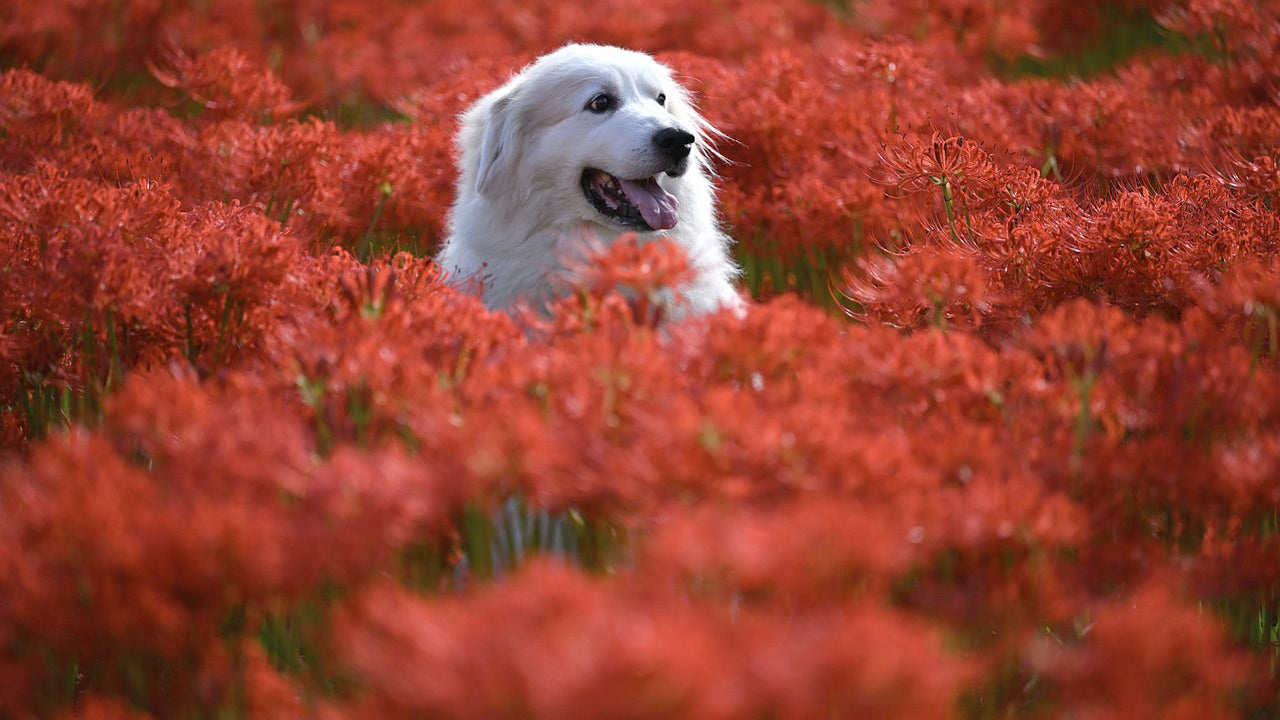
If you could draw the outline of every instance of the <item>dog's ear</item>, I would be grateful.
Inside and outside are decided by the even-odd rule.
[[[475,192],[487,197],[506,193],[515,174],[519,150],[517,140],[520,128],[514,109],[514,91],[493,99],[477,119],[482,126],[482,131],[475,182]]]

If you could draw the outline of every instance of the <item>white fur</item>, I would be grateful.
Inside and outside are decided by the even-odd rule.
[[[540,57],[504,85],[478,100],[463,116],[456,142],[461,166],[449,222],[450,233],[437,260],[461,286],[480,292],[488,307],[505,309],[524,301],[538,307],[557,292],[562,260],[581,254],[585,239],[607,243],[627,231],[596,210],[585,196],[580,181],[585,168],[596,168],[619,177],[637,178],[657,175],[659,184],[679,200],[679,222],[670,229],[638,233],[641,241],[666,236],[683,247],[689,257],[694,279],[676,290],[675,315],[703,313],[726,307],[741,309],[745,303],[730,281],[739,273],[726,250],[730,241],[717,225],[713,179],[708,167],[710,125],[699,116],[669,70],[646,54],[607,46],[575,44]],[[668,163],[653,146],[653,133],[668,127],[683,129],[696,137],[686,170],[676,178],[662,172]],[[604,91],[616,99],[616,109],[604,114],[585,109],[590,100]],[[660,92],[666,96],[665,105],[657,101]]]

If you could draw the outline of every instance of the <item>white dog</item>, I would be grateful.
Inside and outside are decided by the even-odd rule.
[[[490,308],[507,308],[524,301],[538,308],[557,292],[562,260],[582,255],[584,241],[609,242],[624,232],[634,232],[641,241],[666,236],[687,251],[694,279],[675,290],[674,316],[712,311],[725,306],[739,311],[745,303],[730,281],[739,273],[728,254],[729,239],[719,229],[708,157],[715,154],[707,142],[715,130],[700,117],[668,69],[646,54],[607,46],[574,44],[541,57],[502,86],[480,99],[463,115],[457,141],[461,167],[449,221],[450,234],[437,259],[460,285],[477,290]]]

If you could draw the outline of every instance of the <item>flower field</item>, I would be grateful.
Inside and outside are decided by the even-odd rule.
[[[1280,718],[1280,3],[1243,0],[729,2],[725,0],[412,2],[396,0],[42,0],[0,10],[0,718],[115,720],[153,718],[691,718],[717,720],[868,718]],[[442,240],[455,172],[451,141],[459,111],[534,57],[572,39],[628,45],[673,66],[721,132],[720,199],[751,310],[662,325],[654,292],[681,277],[684,260],[671,246],[622,241],[583,262],[548,316],[494,314],[452,288],[429,258]]]

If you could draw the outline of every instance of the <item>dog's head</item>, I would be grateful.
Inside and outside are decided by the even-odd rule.
[[[503,86],[481,99],[465,114],[459,143],[463,158],[460,188],[494,200],[498,206],[545,203],[561,214],[571,207],[580,220],[613,229],[645,232],[671,229],[679,223],[683,184],[691,176],[703,179],[702,170],[708,153],[707,136],[714,131],[698,115],[670,70],[645,54],[607,46],[571,44],[538,59]]]

